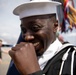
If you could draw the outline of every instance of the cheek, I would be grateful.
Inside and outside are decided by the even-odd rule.
[[[44,44],[45,49],[48,47],[51,41],[52,37],[51,36],[51,32],[48,31],[50,30],[46,30],[43,32],[42,30],[40,33],[42,39]]]
[[[38,54],[42,55],[44,52],[48,47],[50,43],[50,37],[51,39],[50,34],[51,33],[47,30],[43,31],[40,31],[36,34],[38,39],[42,40],[41,41],[41,43],[42,47],[39,47],[39,49],[37,53]]]

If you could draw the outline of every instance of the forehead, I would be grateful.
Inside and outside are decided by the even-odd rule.
[[[53,16],[56,20],[56,14],[49,14],[47,15],[40,15],[28,17],[22,18],[21,21],[25,21],[25,20],[29,21],[39,19],[47,19],[51,18],[52,20]]]

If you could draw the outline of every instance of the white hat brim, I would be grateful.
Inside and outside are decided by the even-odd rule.
[[[40,15],[49,14],[56,13],[56,9],[57,5],[61,5],[61,3],[60,2],[50,1],[39,1],[41,2],[37,1],[32,1],[30,2],[25,3],[21,5],[20,5],[14,9],[13,13],[16,15],[20,16],[20,18],[22,18],[36,15]]]

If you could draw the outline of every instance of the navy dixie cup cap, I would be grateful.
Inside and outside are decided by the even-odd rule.
[[[20,5],[14,9],[13,13],[18,16],[21,18],[19,19],[26,17],[34,16],[39,15],[51,14],[56,13],[57,15],[57,9],[56,9],[58,5],[61,5],[61,3],[59,2],[47,0],[31,0],[33,1],[28,1],[23,4]]]

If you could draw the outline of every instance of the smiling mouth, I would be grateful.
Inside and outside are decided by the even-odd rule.
[[[39,42],[35,43],[34,44],[35,47],[39,45]]]

